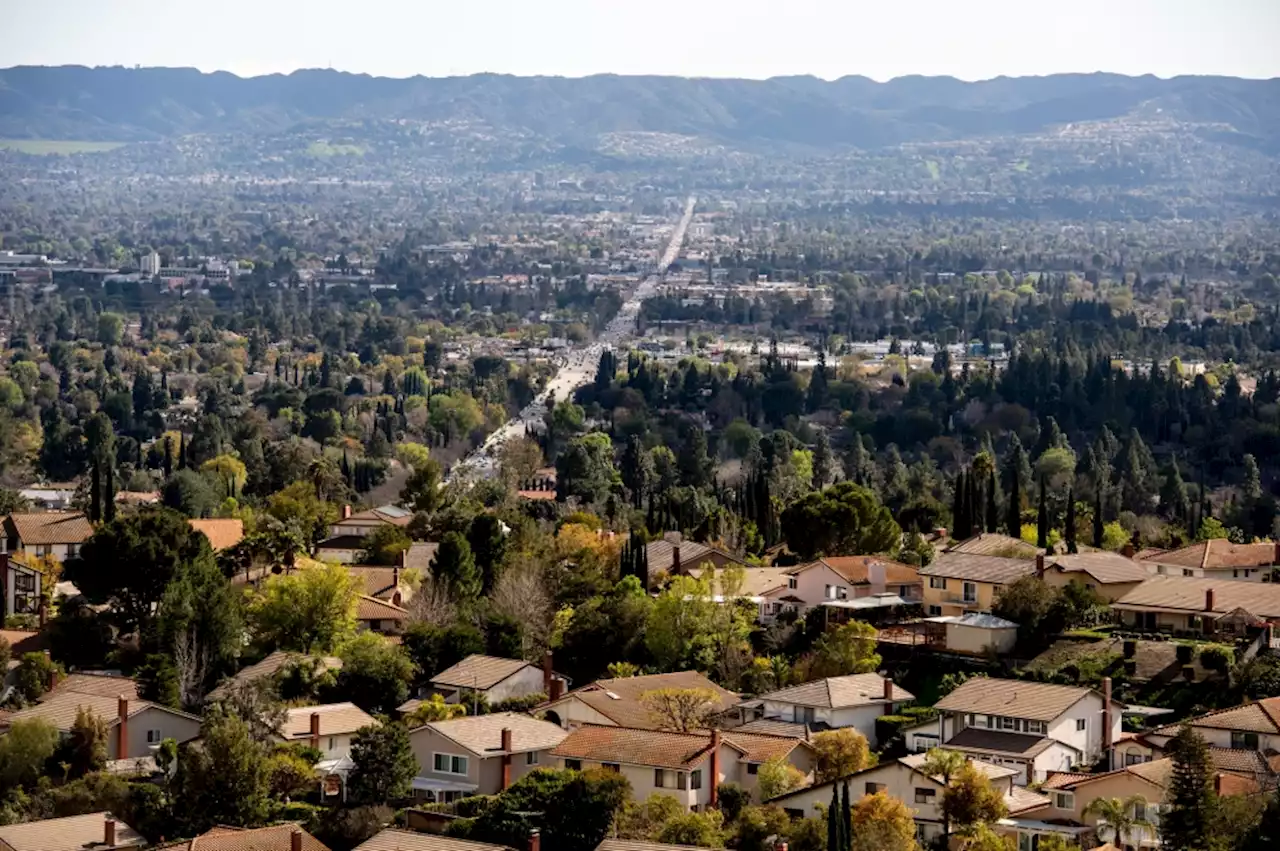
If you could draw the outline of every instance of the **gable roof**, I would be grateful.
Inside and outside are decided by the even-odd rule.
[[[1144,580],[1113,603],[1111,607],[1123,610],[1128,608],[1162,610],[1181,613],[1202,613],[1206,611],[1207,593],[1212,590],[1214,599],[1213,614],[1225,614],[1240,609],[1263,618],[1280,618],[1280,584],[1235,581],[1211,577],[1177,577],[1156,575]]]
[[[645,841],[614,839],[605,839],[594,851],[708,851],[707,846],[691,846],[664,844]]]
[[[192,519],[188,521],[195,531],[203,533],[209,541],[213,551],[218,552],[233,547],[244,538],[244,528],[243,521],[238,518],[210,518],[208,519]]]
[[[363,594],[358,597],[356,616],[357,620],[407,620],[409,615],[408,610],[383,600]]]
[[[1019,578],[1034,574],[1036,570],[1036,562],[1028,559],[981,555],[976,555],[948,551],[941,554],[930,564],[919,571],[919,576],[935,576],[985,582],[996,584],[1008,584]]]
[[[790,578],[787,572],[779,568],[769,567],[747,567],[740,570],[742,582],[736,594],[737,599],[750,599],[761,598],[773,592],[787,590]],[[726,572],[722,569],[709,570],[696,568],[688,571],[691,576],[708,581],[713,595],[717,601],[723,600],[722,578]]]
[[[1025,559],[1031,559],[1044,552],[1040,548],[1015,537],[998,533],[979,533],[969,538],[952,542],[943,552],[981,556],[990,556]]]
[[[1280,733],[1280,697],[1273,697],[1259,700],[1255,700],[1240,706],[1215,711],[1177,723],[1163,726],[1151,731],[1146,735],[1175,736],[1183,725],[1203,728],[1276,735]]]
[[[884,693],[886,681],[890,686],[893,701],[907,701],[915,699],[913,695],[876,672],[820,679],[761,695],[755,700],[791,703],[821,708],[839,708],[878,704],[883,704],[886,700]]]
[[[400,568],[392,566],[357,565],[346,566],[347,573],[356,580],[358,586],[364,595],[390,602],[396,591],[406,586],[400,576]]]
[[[767,803],[775,803],[797,795],[804,794],[845,782],[855,777],[860,777],[889,769],[904,768],[936,786],[942,789],[943,777],[924,774],[920,769],[929,756],[924,753],[918,753],[892,760],[879,762],[846,776],[796,789],[771,799]],[[986,762],[966,756],[967,763],[990,780],[1007,778],[1022,773],[1015,769]]]
[[[714,554],[743,565],[742,560],[720,549],[704,544],[687,540],[681,541],[678,545],[664,539],[659,539],[646,544],[646,555],[651,575],[660,572],[671,572],[674,565],[675,548],[679,547],[681,568],[683,570],[698,568],[703,560]]]
[[[969,753],[1000,754],[1023,758],[1033,758],[1057,743],[1072,748],[1049,737],[968,727],[955,735],[943,745],[944,748]]]
[[[577,699],[619,726],[640,729],[656,729],[659,725],[642,699],[644,693],[662,689],[705,689],[718,695],[718,705],[714,711],[723,711],[735,705],[739,699],[737,695],[722,688],[697,671],[684,671],[623,678],[601,679],[568,693],[561,700]]]
[[[527,667],[534,667],[529,661],[473,654],[432,677],[431,684],[435,685],[478,690],[487,690]]]
[[[886,585],[905,585],[920,584],[919,568],[874,555],[851,555],[819,558],[817,561],[786,570],[790,574],[797,574],[818,565],[825,565],[853,585],[870,584],[869,574],[872,564],[878,564],[883,570]]]
[[[93,536],[93,526],[82,512],[37,512],[35,513],[13,513],[8,516],[6,525],[11,527],[24,546],[62,544],[81,544]]]
[[[119,722],[119,698],[93,694],[85,694],[69,691],[63,691],[27,708],[12,713],[4,722],[7,727],[18,721],[33,718],[42,718],[60,731],[70,731],[74,725],[79,709],[83,707],[104,721],[109,728]],[[130,700],[127,708],[130,719],[145,711],[154,710],[199,722],[199,717],[163,705],[143,700]]]
[[[354,851],[508,851],[507,847],[496,845],[453,838],[437,834],[421,833],[393,828],[387,828],[355,848]]]
[[[1140,554],[1137,558],[1162,564],[1211,570],[1267,566],[1277,563],[1277,544],[1272,542],[1239,544],[1226,539],[1210,539],[1185,546],[1179,549]]]
[[[117,675],[89,672],[78,672],[60,678],[53,689],[45,693],[40,700],[44,702],[67,693],[101,696],[116,699],[122,696],[133,702],[139,700],[138,684],[135,679]]]
[[[378,724],[377,720],[350,702],[291,708],[287,710],[287,716],[281,731],[282,738],[291,739],[305,739],[311,735],[310,718],[313,713],[318,714],[320,718],[320,736],[326,736],[353,733],[363,727]]]
[[[244,668],[235,674],[225,679],[207,695],[209,700],[217,700],[242,683],[247,683],[273,676],[294,662],[308,659],[317,661],[324,670],[340,670],[344,662],[338,657],[313,657],[305,654],[276,650],[257,663]]]
[[[713,739],[712,734],[705,732],[690,733],[586,724],[576,728],[550,752],[560,758],[677,769],[689,769],[697,766],[710,751]],[[801,739],[757,734],[739,734],[729,731],[720,735],[722,743],[739,751],[745,761],[762,763],[789,754],[798,747],[811,747]]]
[[[1138,582],[1145,580],[1153,574],[1153,565],[1131,559],[1118,554],[1105,551],[1092,551],[1092,552],[1055,556],[1048,560],[1047,569],[1057,569],[1063,573],[1084,573],[1103,584]]]
[[[412,519],[413,513],[403,508],[393,505],[386,505],[354,513],[348,517],[339,520],[333,526],[338,527],[349,526],[360,527],[372,525],[384,525],[407,526]]]
[[[105,812],[97,812],[82,815],[0,826],[0,847],[6,851],[80,851],[87,848],[104,847],[106,821],[112,814]],[[115,833],[115,847],[140,847],[147,844],[145,838],[130,826],[116,818]]]
[[[939,710],[1014,717],[1032,720],[1052,721],[1089,694],[1098,694],[1089,688],[994,678],[976,677],[967,680],[935,705]]]
[[[228,826],[218,826],[197,837],[176,844],[164,846],[164,851],[290,851],[293,833],[301,833],[303,851],[329,851],[327,846],[296,824],[281,824],[266,827],[247,829]]]
[[[502,731],[511,730],[512,742],[511,753],[546,750],[555,747],[570,734],[557,725],[519,713],[505,712],[495,714],[463,717],[445,721],[430,722],[412,731],[411,735],[422,730],[431,730],[447,738],[480,757],[498,756],[502,754]]]

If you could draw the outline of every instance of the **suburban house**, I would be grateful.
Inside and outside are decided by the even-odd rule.
[[[194,838],[173,844],[164,844],[161,851],[329,851],[328,847],[297,824],[281,824],[259,828],[243,828],[220,825]]]
[[[944,548],[944,552],[969,555],[994,556],[1008,558],[1033,559],[1037,555],[1043,554],[1045,551],[1019,538],[999,533],[981,532],[966,539],[951,542]]]
[[[1036,571],[1036,560],[1030,559],[968,554],[949,551],[941,554],[930,564],[918,571],[923,581],[923,604],[927,616],[961,615],[971,612],[990,613],[1000,589],[1022,577],[1034,575]]]
[[[352,537],[362,540],[379,528],[386,526],[406,527],[412,519],[413,512],[395,505],[386,505],[352,514],[350,505],[344,505],[342,511],[342,518],[330,526],[330,538]]]
[[[1090,765],[1109,752],[1121,733],[1123,705],[1110,699],[1110,679],[1105,679],[1102,693],[1088,688],[979,677],[970,679],[934,705],[940,714],[936,722],[942,747],[1019,771],[1016,784],[1027,785],[1045,780],[1050,771],[1068,771],[1077,766]]]
[[[1159,727],[1142,734],[1138,739],[1118,743],[1116,747],[1117,765],[1128,765],[1143,758],[1160,758],[1163,749],[1185,723],[1202,736],[1211,749],[1272,753],[1280,751],[1280,696],[1253,701],[1236,707],[1212,712],[1171,725]]]
[[[72,691],[77,684],[73,681],[48,693],[41,702],[10,714],[0,721],[0,731],[7,731],[12,724],[22,720],[38,718],[48,722],[61,733],[71,734],[79,709],[84,708],[104,721],[108,731],[107,746],[107,760],[130,760],[152,756],[163,740],[171,738],[180,744],[198,737],[200,729],[200,719],[196,716],[158,704],[136,699],[136,684],[126,679],[114,697],[96,693],[106,686],[92,687],[83,683],[79,686],[87,691]]]
[[[1271,576],[1272,568],[1280,563],[1280,542],[1238,544],[1226,539],[1212,539],[1194,543],[1175,550],[1149,550],[1137,555],[1138,560],[1154,563],[1154,572],[1162,575],[1236,580],[1259,582]]]
[[[404,632],[409,618],[408,610],[396,604],[366,595],[359,595],[357,602],[356,619],[360,627],[379,634],[390,636],[398,636]]]
[[[0,550],[11,553],[24,553],[38,557],[52,556],[62,561],[78,556],[80,547],[93,535],[93,527],[84,514],[79,512],[41,512],[37,513],[14,513],[7,516],[3,523],[3,534],[0,538]]]
[[[277,649],[257,663],[248,666],[222,681],[206,698],[211,701],[227,696],[231,691],[245,684],[282,675],[293,664],[309,664],[321,670],[340,670],[343,663],[339,657],[321,657],[285,651]]]
[[[575,727],[549,754],[557,760],[557,766],[571,769],[602,768],[619,772],[629,780],[634,801],[642,802],[654,794],[668,794],[690,809],[697,811],[717,804],[717,786],[724,782],[735,782],[755,794],[760,764],[781,757],[807,776],[811,774],[816,764],[816,753],[806,741],[791,737],[718,731],[680,732],[593,725]]]
[[[191,527],[196,531],[205,535],[215,553],[228,549],[237,545],[244,538],[244,530],[243,521],[238,518],[207,518],[189,520]]]
[[[918,568],[877,556],[841,556],[824,558],[785,570],[793,580],[790,586],[791,593],[803,601],[805,609],[833,601],[868,598],[877,595],[895,595],[906,601],[917,602],[923,600],[922,581]]]
[[[81,815],[0,826],[0,851],[81,851],[85,849],[95,849],[140,848],[149,844],[147,840],[130,826],[106,811]]]
[[[757,607],[756,620],[768,623],[784,611],[799,611],[803,608],[800,601],[790,589],[789,577],[783,569],[767,567],[750,567],[728,572],[725,568],[709,569],[697,568],[687,571],[690,576],[708,582],[714,602],[721,603],[740,601],[750,602]],[[726,581],[730,574],[742,580],[735,587],[727,588]]]
[[[920,754],[883,762],[838,780],[809,786],[775,798],[768,802],[781,808],[793,818],[822,818],[831,802],[833,786],[848,784],[850,803],[855,804],[865,796],[881,793],[902,800],[914,813],[917,840],[927,847],[943,833],[941,802],[945,788],[942,777],[926,775],[921,769],[926,757]],[[993,787],[1009,798],[1014,792],[1013,780],[1018,771],[1014,769],[973,761],[974,765],[988,778]]]
[[[473,654],[434,676],[430,683],[430,690],[443,696],[447,703],[457,703],[464,691],[477,692],[491,705],[507,700],[527,697],[536,694],[548,695],[555,689],[563,687],[563,680],[552,671],[549,654],[541,668],[527,661]]]
[[[974,656],[985,656],[993,652],[998,654],[1012,651],[1017,642],[1019,625],[991,614],[969,613],[961,615],[947,615],[924,618],[926,645],[949,652]]]
[[[320,752],[322,756],[314,770],[322,778],[324,796],[345,795],[346,776],[354,765],[350,757],[353,736],[362,728],[380,724],[377,720],[350,702],[289,708],[279,735],[283,741],[305,744]]]
[[[477,794],[495,795],[529,772],[552,763],[548,753],[569,734],[557,725],[522,714],[504,712],[429,723],[410,731],[410,741],[419,766],[413,785],[416,797],[431,802],[450,802],[460,797]]]
[[[1111,605],[1126,626],[1147,631],[1162,631],[1241,635],[1251,627],[1262,626],[1266,621],[1280,619],[1280,584],[1256,583],[1209,578],[1158,576],[1151,576]]]
[[[698,671],[680,672],[598,680],[538,707],[547,719],[569,729],[582,724],[625,727],[639,729],[660,729],[664,724],[645,703],[644,697],[646,693],[667,689],[701,689],[715,696],[715,701],[709,708],[709,713],[718,714],[730,709],[738,703],[739,696],[720,687]]]
[[[1157,831],[1161,816],[1168,808],[1166,796],[1172,774],[1172,760],[1166,758],[1132,765],[1100,774],[1051,774],[1040,789],[1049,801],[1042,806],[1023,813],[1023,817],[1041,823],[1040,836],[1056,832],[1070,840],[1076,838],[1067,829],[1084,827],[1100,839],[1104,837],[1114,843],[1141,849],[1162,847]],[[1146,801],[1129,812],[1136,820],[1148,822],[1152,827],[1135,827],[1119,839],[1094,815],[1085,815],[1084,811],[1092,801],[1102,798],[1125,800],[1138,795]],[[1214,790],[1219,794],[1250,794],[1259,790],[1258,784],[1251,778],[1219,771],[1214,774]],[[998,825],[997,832],[1009,834]]]
[[[1154,564],[1127,558],[1119,554],[1103,551],[1092,551],[1077,554],[1041,557],[1036,570],[1045,583],[1051,587],[1062,588],[1074,581],[1083,583],[1087,587],[1096,592],[1109,603],[1118,600],[1156,572]]]
[[[646,555],[651,583],[661,574],[672,576],[687,572],[691,569],[709,566],[720,569],[728,564],[735,564],[746,566],[742,560],[720,549],[707,545],[681,539],[679,533],[668,533],[663,539],[652,541],[646,545]]]
[[[4,617],[17,614],[39,614],[43,594],[42,590],[43,572],[36,568],[25,563],[19,558],[13,558],[7,553],[0,553],[0,626]]]
[[[59,511],[69,509],[75,497],[77,486],[77,482],[66,482],[62,483],[53,483],[33,484],[18,491],[19,495],[30,504],[46,511]]]
[[[789,722],[795,725],[794,734],[804,739],[809,731],[852,727],[864,736],[873,749],[877,747],[875,723],[878,716],[895,714],[905,703],[915,700],[913,695],[876,672],[821,679],[764,694],[742,703],[737,708],[738,720],[744,724],[757,720]]]
[[[346,568],[348,573],[356,582],[357,590],[364,595],[398,606],[404,606],[413,595],[413,590],[403,577],[401,565],[392,566],[352,565]]]

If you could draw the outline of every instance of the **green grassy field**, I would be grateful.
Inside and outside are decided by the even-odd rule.
[[[0,139],[0,150],[10,150],[33,155],[64,155],[86,153],[99,153],[114,150],[126,144],[122,142],[110,142],[63,140],[19,139]]]

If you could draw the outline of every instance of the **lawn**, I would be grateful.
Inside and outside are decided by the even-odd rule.
[[[15,139],[0,139],[0,150],[10,150],[33,155],[67,155],[87,153],[100,153],[114,150],[128,144],[123,142],[82,141],[72,140]]]

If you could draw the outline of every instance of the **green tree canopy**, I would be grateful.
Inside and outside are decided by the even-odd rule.
[[[871,554],[893,551],[901,542],[901,530],[886,507],[881,505],[869,489],[850,482],[842,482],[823,490],[807,494],[786,509],[781,516],[782,530],[790,548],[806,560],[820,555]]]

